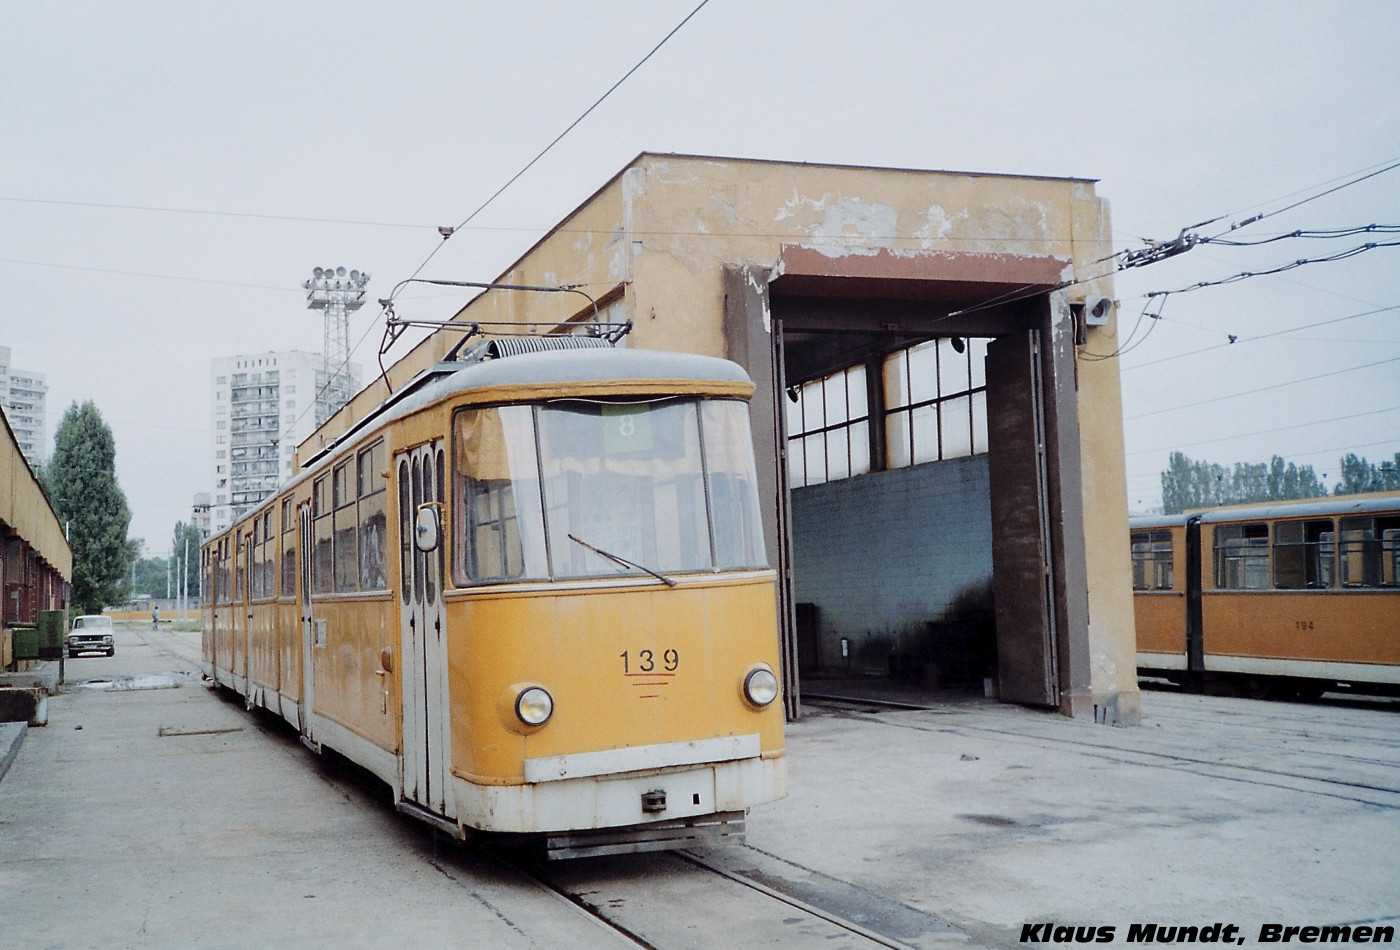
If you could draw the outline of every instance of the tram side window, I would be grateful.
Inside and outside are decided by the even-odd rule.
[[[1170,530],[1156,530],[1148,532],[1132,532],[1131,543],[1133,570],[1133,585],[1135,590],[1170,590],[1173,586],[1173,550]]]
[[[383,590],[387,588],[386,549],[387,541],[387,480],[382,476],[388,467],[385,442],[381,440],[359,452],[357,460],[357,479],[359,538],[359,586],[361,590]]]
[[[351,476],[352,462],[347,460],[334,468],[332,489],[334,510],[333,546],[334,550],[334,589],[338,592],[354,592],[357,588],[358,562],[357,540],[358,524],[355,492]]]
[[[313,588],[315,593],[328,593],[333,591],[332,512],[331,505],[330,476],[323,476],[314,482],[313,495],[314,539],[315,545],[313,560]]]
[[[1214,553],[1215,587],[1219,589],[1266,589],[1269,585],[1269,532],[1267,523],[1216,525],[1214,532]]]
[[[1400,588],[1400,516],[1342,518],[1341,523],[1340,561],[1341,565],[1340,575],[1342,587]]]
[[[1332,587],[1335,574],[1336,547],[1333,521],[1323,520],[1279,522],[1275,525],[1273,549],[1274,587],[1278,589],[1319,589]]]
[[[295,594],[295,514],[294,499],[288,498],[282,502],[281,530],[281,596],[288,597]]]
[[[260,518],[254,517],[252,533],[247,536],[248,562],[249,566],[248,585],[248,595],[250,599],[258,599],[261,595],[261,565],[260,561],[261,547],[259,543]]]
[[[234,573],[233,602],[238,603],[245,601],[245,561],[247,556],[246,551],[246,536],[240,532],[237,536],[237,540],[234,555],[235,566]]]
[[[764,545],[751,438],[746,404],[736,400],[712,400],[702,403],[702,428],[704,443],[706,476],[715,542],[715,566],[720,569],[763,567],[767,565],[767,553]]]
[[[268,508],[263,517],[263,542],[264,546],[263,561],[263,597],[275,597],[277,593],[276,580],[277,546],[276,533],[274,527],[274,508]]]
[[[262,597],[262,557],[263,551],[261,529],[262,520],[260,515],[254,515],[251,533],[247,535],[246,543],[248,552],[247,562],[248,568],[247,582],[249,599],[256,599]]]
[[[454,574],[460,583],[548,577],[548,566],[544,547],[543,520],[532,414],[529,406],[507,406],[458,412],[454,426],[454,476],[456,483],[457,524],[460,535],[456,540]]]

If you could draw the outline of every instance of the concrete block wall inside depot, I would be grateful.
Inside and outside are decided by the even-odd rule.
[[[885,654],[916,651],[915,640],[929,622],[954,618],[962,601],[989,587],[992,579],[990,489],[986,454],[882,471],[793,490],[792,501],[795,600],[817,606],[819,666],[824,670],[846,670],[859,673],[888,672]],[[848,656],[841,656],[841,638],[848,641]]]

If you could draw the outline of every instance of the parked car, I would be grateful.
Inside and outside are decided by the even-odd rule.
[[[75,619],[67,641],[67,649],[69,657],[75,657],[81,653],[90,652],[101,652],[110,657],[114,655],[114,627],[110,617],[99,615],[84,615]]]

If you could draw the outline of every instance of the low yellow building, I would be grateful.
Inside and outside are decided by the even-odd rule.
[[[303,463],[398,387],[450,353],[470,324],[631,322],[624,346],[727,357],[744,366],[759,388],[751,406],[771,564],[779,570],[787,700],[794,713],[803,678],[880,673],[946,686],[991,687],[1004,699],[1125,725],[1139,718],[1127,526],[1121,407],[1108,206],[1087,180],[787,163],[642,153],[499,276],[473,298],[442,328],[404,355],[297,450]],[[396,316],[412,320],[412,301],[404,300]]]
[[[3,603],[0,607],[0,671],[27,665],[28,659],[16,659],[12,624],[36,624],[40,611],[58,610],[66,606],[72,574],[72,555],[63,530],[46,496],[19,448],[8,421],[4,421],[0,436],[0,584],[3,588]]]

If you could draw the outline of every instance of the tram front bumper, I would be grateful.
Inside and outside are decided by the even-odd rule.
[[[454,773],[454,786],[458,821],[484,831],[507,833],[531,833],[618,827],[737,811],[786,797],[786,760],[781,752],[767,756],[756,754],[739,759],[599,774],[587,774],[512,785],[485,785]]]

